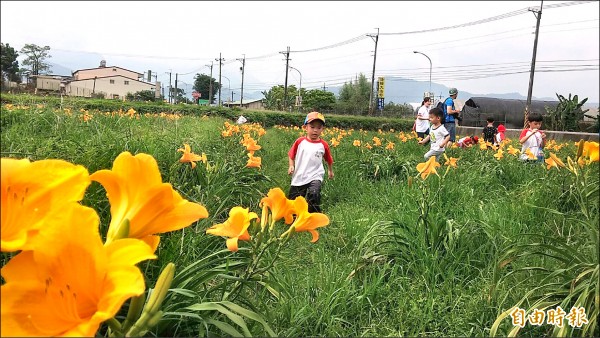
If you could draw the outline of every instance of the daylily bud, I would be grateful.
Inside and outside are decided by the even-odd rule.
[[[265,204],[263,204],[261,216],[261,232],[263,232],[266,226],[267,225],[269,212],[268,211],[268,206]]]
[[[174,274],[174,264],[170,262],[163,270],[160,275],[144,309],[144,313],[145,312],[153,313],[158,311],[166,295],[173,280]]]
[[[157,312],[153,314],[153,315],[149,320],[147,325],[148,329],[150,329],[157,325],[160,320],[161,320],[163,315],[163,311],[161,310]],[[145,332],[141,334],[143,335]]]
[[[134,322],[139,318],[142,311],[143,310],[146,297],[145,293],[143,293],[139,296],[132,297],[130,303],[128,312],[125,321],[123,322],[122,329],[126,333]]]
[[[584,143],[585,143],[583,139],[581,139],[578,144],[578,147],[576,156],[575,161],[576,161],[582,156],[584,148]]]

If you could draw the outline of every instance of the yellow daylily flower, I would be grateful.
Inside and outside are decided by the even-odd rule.
[[[498,149],[497,154],[496,152],[493,156],[498,160],[499,160],[504,157],[503,154],[504,153],[502,149]]]
[[[251,220],[259,217],[255,212],[249,212],[249,209],[236,206],[231,209],[229,213],[229,218],[223,223],[217,224],[206,230],[206,233],[211,235],[228,237],[226,244],[228,249],[233,252],[238,252],[238,240],[246,241],[250,240],[250,236],[247,229],[248,229]]]
[[[353,146],[358,147],[362,146],[361,145],[361,141],[359,140],[354,140],[353,142]]]
[[[528,159],[534,160],[535,158],[536,160],[536,155],[534,155],[532,151],[531,152],[530,148],[527,148],[525,151],[525,152],[528,157]]]
[[[272,218],[272,222],[275,222],[283,218],[284,218],[286,224],[291,224],[293,221],[293,216],[295,212],[294,206],[294,202],[288,199],[283,191],[279,188],[274,188],[269,190],[267,196],[262,198],[259,205],[262,207],[266,205],[271,211]]]
[[[518,155],[520,152],[520,150],[515,148],[511,145],[509,145],[509,148],[507,150],[509,154],[513,155],[518,156]]]
[[[303,196],[298,196],[294,201],[294,207],[297,213],[297,216],[290,228],[291,229],[296,232],[307,232],[311,233],[312,237],[311,242],[314,243],[319,239],[319,234],[315,229],[329,225],[329,220],[328,216],[322,213],[308,213],[308,204],[306,200]]]
[[[107,234],[107,244],[118,238],[119,229],[125,220],[129,220],[130,231],[127,237],[141,239],[148,242],[155,250],[158,244],[159,237],[153,235],[185,228],[200,219],[208,217],[208,213],[205,207],[199,204],[183,199],[179,193],[173,189],[170,183],[163,183],[157,162],[153,157],[147,154],[141,153],[134,156],[128,152],[123,152],[114,160],[112,170],[100,170],[91,175],[91,179],[98,182],[105,188],[111,207],[111,220]]]
[[[104,246],[98,231],[99,219],[94,210],[76,203],[72,203],[60,213],[46,220],[43,230],[37,240],[38,246],[32,251],[23,251],[11,259],[1,270],[2,276],[6,282],[1,288],[1,330],[3,336],[65,336],[94,337],[102,322],[115,316],[127,299],[142,294],[145,290],[144,277],[136,264],[144,260],[156,258],[149,246],[138,239],[123,239]]]
[[[196,167],[196,161],[205,161],[206,157],[203,153],[204,157],[204,158],[192,152],[190,147],[188,144],[184,144],[184,148],[180,148],[176,151],[183,153],[181,158],[180,158],[179,162],[184,163],[191,163],[191,167],[192,169]]]
[[[6,252],[30,249],[31,240],[38,232],[44,223],[46,218],[62,210],[63,206],[70,203],[81,201],[87,188],[91,182],[87,169],[82,166],[56,159],[50,159],[31,162],[27,159],[1,158],[1,251]]]
[[[440,163],[436,162],[436,158],[432,155],[426,162],[417,164],[417,169],[421,175],[421,179],[425,179],[432,173],[437,175],[436,167],[440,167]]]

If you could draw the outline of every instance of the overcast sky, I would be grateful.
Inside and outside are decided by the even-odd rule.
[[[276,2],[236,1],[171,1],[119,2],[1,1],[1,41],[19,50],[27,43],[51,47],[49,60],[72,70],[97,67],[103,58],[109,66],[118,66],[140,72],[150,69],[158,74],[158,80],[168,84],[170,71],[173,82],[178,72],[180,81],[191,84],[196,73],[210,74],[209,64],[213,62],[213,77],[218,78],[219,70],[217,58],[222,54],[222,85],[239,91],[241,79],[240,60],[245,55],[244,91],[266,90],[285,81],[285,50],[290,46],[290,69],[288,83],[298,86],[302,74],[302,88],[338,86],[362,73],[371,78],[376,35],[379,28],[375,76],[400,77],[429,82],[429,60],[414,50],[424,53],[431,59],[433,82],[477,94],[517,92],[527,96],[536,20],[533,12],[519,10],[539,8],[541,1],[381,1],[282,1]],[[556,97],[555,92],[566,96],[570,93],[589,98],[589,102],[599,102],[599,2],[543,1],[533,92],[534,97]],[[421,31],[458,25],[463,27],[422,32]],[[497,20],[487,20],[504,14],[511,14]],[[469,25],[481,19],[488,22]]]

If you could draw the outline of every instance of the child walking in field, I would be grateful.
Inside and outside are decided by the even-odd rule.
[[[543,118],[540,114],[533,113],[528,116],[529,128],[523,129],[520,135],[519,141],[522,145],[520,159],[523,160],[543,161],[544,157],[543,148],[545,144],[546,135],[541,129]]]
[[[331,179],[335,176],[332,168],[333,160],[328,143],[320,137],[325,127],[325,119],[322,113],[312,112],[306,115],[303,128],[306,130],[306,135],[299,138],[295,141],[288,153],[289,163],[288,174],[292,176],[290,189],[287,198],[292,200],[299,196],[305,197],[309,207],[308,212],[321,212],[321,189],[325,171],[323,164],[324,159],[328,168],[328,178]]]
[[[498,131],[496,127],[494,127],[494,119],[493,117],[489,117],[486,119],[487,123],[482,132],[482,136],[483,136],[485,142],[489,142],[490,146],[491,145],[495,144],[495,138]]]
[[[429,141],[431,141],[430,149],[424,156],[425,160],[427,160],[432,156],[436,156],[436,161],[440,162],[439,161],[440,155],[444,153],[446,146],[450,139],[450,134],[445,127],[441,123],[441,119],[444,113],[437,108],[432,108],[429,113],[429,119],[431,123],[430,133],[425,138],[418,142],[420,144],[425,144]]]

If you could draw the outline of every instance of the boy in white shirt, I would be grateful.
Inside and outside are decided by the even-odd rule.
[[[429,111],[429,118],[431,125],[430,131],[428,136],[417,143],[424,144],[431,140],[431,147],[429,151],[424,155],[425,160],[427,160],[432,156],[436,156],[436,161],[440,162],[439,161],[440,156],[444,153],[446,146],[450,139],[450,135],[446,128],[441,124],[441,119],[444,113],[437,108],[434,108]]]
[[[295,141],[288,153],[289,166],[287,174],[292,175],[291,186],[287,198],[292,200],[299,196],[305,197],[309,207],[308,212],[321,212],[320,202],[321,198],[321,188],[325,170],[322,162],[324,159],[327,164],[329,179],[333,179],[334,175],[332,167],[333,159],[327,142],[320,138],[325,126],[325,119],[322,113],[312,112],[305,117],[304,125],[307,135],[299,138]]]

